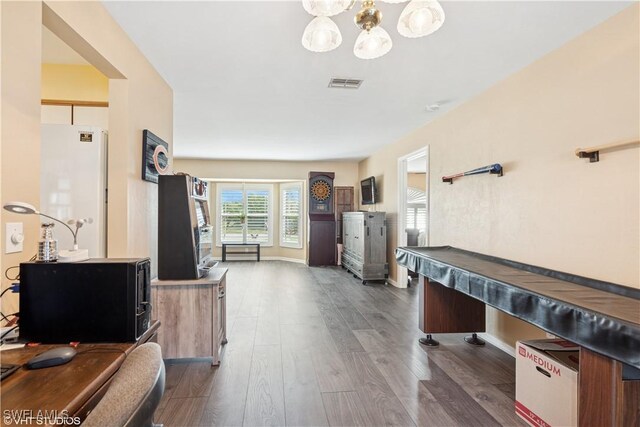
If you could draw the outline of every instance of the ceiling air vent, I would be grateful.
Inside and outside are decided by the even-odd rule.
[[[357,89],[362,85],[363,80],[355,79],[335,78],[331,78],[328,87],[330,88],[353,89]]]

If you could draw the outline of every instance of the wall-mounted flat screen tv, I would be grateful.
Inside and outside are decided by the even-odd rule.
[[[369,205],[377,203],[378,196],[375,181],[375,177],[371,176],[371,177],[365,179],[361,181],[361,192],[362,200],[361,205]]]

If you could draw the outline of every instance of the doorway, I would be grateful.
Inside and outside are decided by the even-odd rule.
[[[398,216],[397,243],[398,247],[407,246],[429,246],[429,151],[427,146],[421,149],[401,157],[398,160]],[[398,265],[397,286],[405,287],[413,285],[412,274],[405,268]]]

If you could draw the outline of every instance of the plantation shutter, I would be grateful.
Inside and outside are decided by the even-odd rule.
[[[269,230],[268,226],[269,222],[269,201],[270,192],[265,189],[247,189],[246,192],[247,203],[246,201],[247,211],[247,242],[254,243],[265,243],[269,242]]]
[[[426,229],[427,219],[427,210],[425,206],[420,204],[410,204],[407,209],[406,214],[406,228],[410,228],[424,230]]]
[[[244,201],[243,189],[237,189],[223,188],[220,195],[221,211],[221,241],[224,243],[243,243],[243,238]]]
[[[301,185],[294,185],[292,186],[282,186],[281,197],[281,246],[301,247],[302,240],[301,231]]]

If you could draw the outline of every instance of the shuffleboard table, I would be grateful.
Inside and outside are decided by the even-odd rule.
[[[473,333],[485,331],[485,304],[534,325],[550,333],[580,345],[578,405],[579,426],[640,426],[640,290],[615,284],[450,247],[439,247],[404,247],[396,249],[396,258],[399,265],[420,274],[420,301],[419,328],[427,334],[467,332]]]

